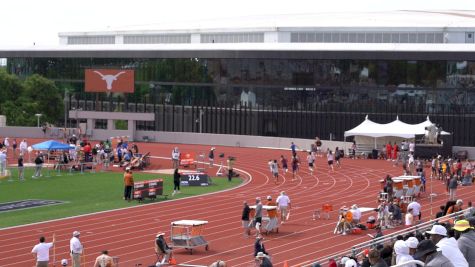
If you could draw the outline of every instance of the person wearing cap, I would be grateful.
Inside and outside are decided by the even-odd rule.
[[[419,240],[415,237],[410,237],[405,241],[407,246],[409,249],[409,255],[413,256],[415,254],[417,247],[418,243],[419,245]]]
[[[172,163],[173,169],[175,169],[179,168],[180,151],[179,151],[178,147],[175,147],[172,151],[171,155],[172,157]]]
[[[475,233],[468,220],[457,220],[453,228],[456,232],[455,233],[456,237],[458,237],[457,243],[458,247],[463,255],[467,261],[470,267],[475,267]]]
[[[432,240],[422,240],[418,245],[414,258],[415,258],[425,263],[424,267],[425,266],[432,267],[455,267],[448,258],[443,255],[442,252],[437,250],[437,246],[434,244]]]
[[[155,251],[158,257],[164,256],[163,257],[161,261],[162,262],[157,262],[157,267],[161,264],[168,263],[170,257],[172,252],[172,249],[168,246],[164,237],[165,234],[163,232],[159,232],[156,236],[155,243]]]
[[[258,261],[259,265],[259,267],[271,267],[273,266],[269,258],[265,253],[261,252],[259,252],[256,256],[256,260]]]
[[[267,195],[267,206],[272,206],[276,207],[273,209],[271,208],[267,209],[267,213],[269,218],[269,220],[265,228],[267,234],[271,232],[275,229],[277,228],[278,224],[277,213],[277,209],[276,211],[277,206],[276,202],[271,199],[273,198],[269,195],[268,197]]]
[[[394,253],[396,257],[395,260],[396,265],[397,265],[410,261],[414,260],[412,256],[409,253],[409,248],[404,240],[397,240],[394,244],[393,249],[394,247]],[[414,267],[417,265],[413,264],[408,264],[404,266],[410,267]]]
[[[278,208],[280,212],[281,224],[283,224],[288,218],[287,213],[288,215],[289,210],[291,207],[291,203],[290,199],[286,194],[283,190],[277,198],[276,201]]]
[[[265,255],[269,254],[266,251],[263,241],[264,238],[263,237],[261,234],[258,234],[256,238],[256,240],[254,244],[254,254],[255,258],[260,253],[266,254]]]
[[[51,243],[45,243],[45,237],[41,236],[39,240],[41,242],[40,243],[34,246],[31,252],[31,253],[35,254],[36,262],[36,267],[46,267],[48,266],[49,258],[49,249],[54,246],[55,241],[55,237],[53,234],[53,239]]]
[[[447,230],[444,226],[440,225],[433,225],[431,230],[425,233],[430,234],[430,238],[433,242],[439,249],[445,257],[447,257],[454,266],[461,267],[468,267],[468,263],[461,252],[458,246],[457,242],[454,237],[447,237]]]
[[[83,252],[83,247],[79,239],[80,235],[80,231],[73,231],[73,236],[70,240],[70,256],[71,254],[72,267],[80,267],[81,265],[81,255]]]
[[[100,253],[102,254],[98,256],[95,261],[94,267],[114,267],[115,265],[112,257],[108,255],[108,251],[106,250],[105,250]]]
[[[214,163],[214,155],[215,147],[211,147],[208,157],[209,159],[209,166],[210,168],[213,167]]]
[[[123,177],[124,181],[124,195],[123,199],[129,201],[129,203],[132,198],[132,189],[134,185],[134,181],[132,173],[130,167],[127,167]]]

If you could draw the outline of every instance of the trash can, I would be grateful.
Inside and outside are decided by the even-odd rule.
[[[112,257],[113,261],[115,267],[119,267],[119,257]]]

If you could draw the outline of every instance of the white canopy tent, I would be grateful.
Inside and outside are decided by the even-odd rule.
[[[427,116],[427,120],[418,124],[410,124],[400,121],[398,116],[395,121],[385,124],[376,123],[372,121],[366,116],[364,121],[361,124],[350,130],[344,132],[345,139],[349,136],[355,136],[357,143],[362,144],[371,144],[374,138],[374,147],[377,149],[378,143],[383,144],[387,143],[389,141],[400,141],[404,139],[414,139],[416,135],[424,135],[426,131],[426,127],[433,124]],[[449,135],[450,133],[442,131],[441,135]]]

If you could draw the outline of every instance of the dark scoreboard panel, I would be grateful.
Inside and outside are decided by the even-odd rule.
[[[145,198],[155,198],[159,195],[163,195],[163,179],[152,179],[154,180],[149,180],[137,182],[134,183],[133,198],[136,199],[141,200]]]
[[[206,173],[202,172],[190,171],[180,172],[180,185],[185,186],[207,186],[210,184],[209,177]]]

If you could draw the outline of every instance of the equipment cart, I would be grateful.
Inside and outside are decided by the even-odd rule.
[[[206,251],[209,248],[208,243],[202,235],[204,227],[209,221],[195,220],[179,220],[171,223],[171,246],[174,248],[184,248],[190,251],[191,255],[193,252],[193,248],[204,246]]]

